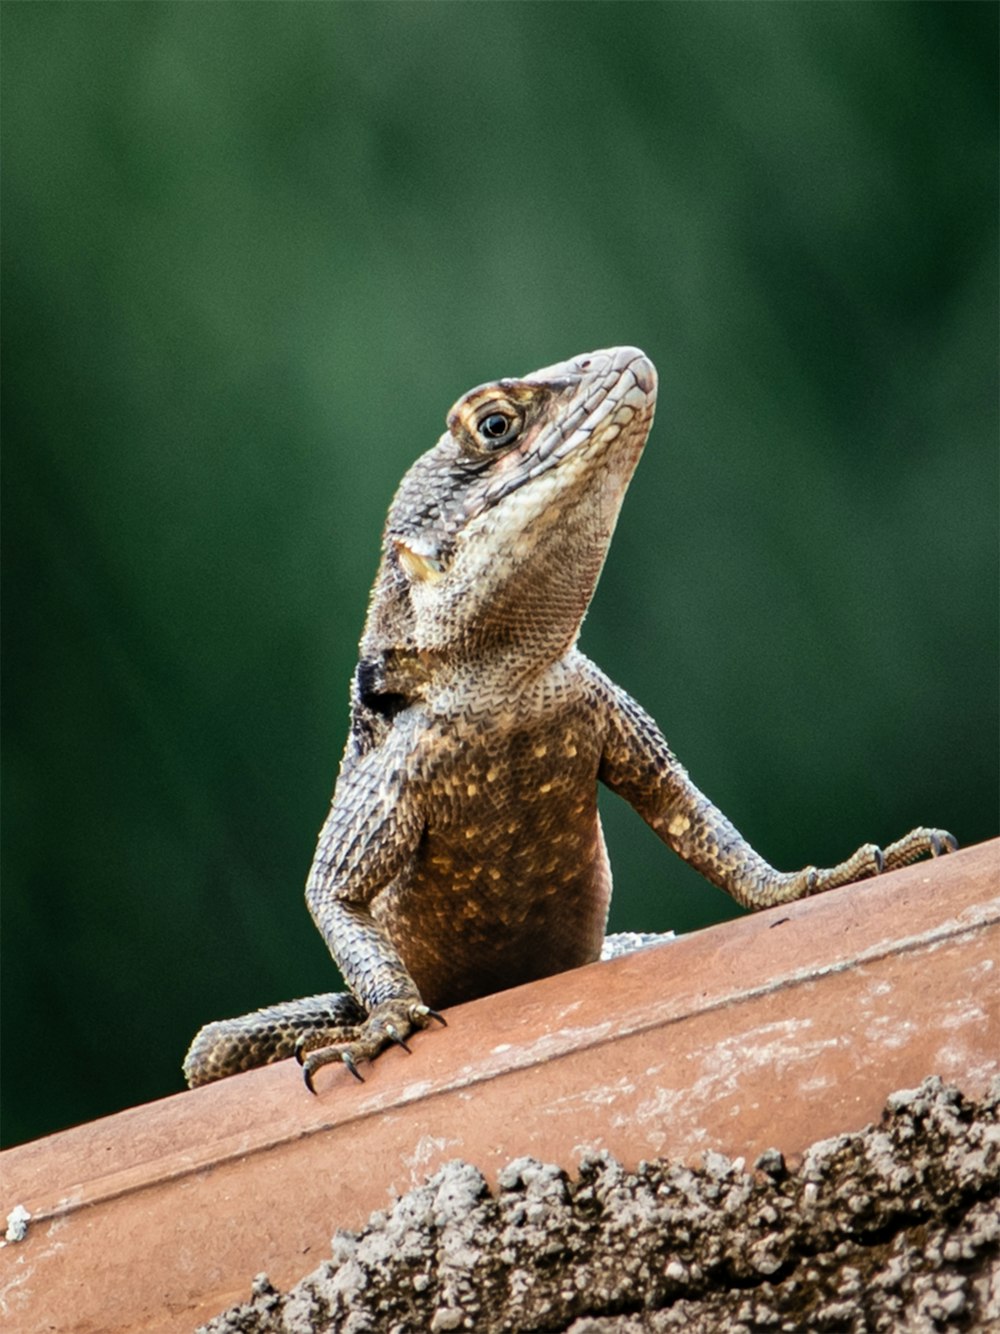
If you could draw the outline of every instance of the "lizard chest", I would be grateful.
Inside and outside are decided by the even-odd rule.
[[[422,790],[425,830],[412,863],[372,905],[376,916],[389,932],[428,1004],[450,1004],[577,965],[597,956],[603,936],[611,880],[597,813],[596,787],[601,745],[595,730],[579,712],[566,710],[545,719],[542,725],[505,730],[471,724],[464,736],[439,728],[427,740]]]

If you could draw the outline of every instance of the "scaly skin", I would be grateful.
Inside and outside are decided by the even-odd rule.
[[[942,831],[918,828],[884,851],[867,844],[837,867],[783,874],[766,863],[690,780],[650,716],[575,648],[627,488],[653,422],[656,370],[640,350],[624,347],[599,352],[466,393],[448,415],[448,431],[408,471],[391,506],[353,685],[351,733],[307,885],[307,904],[351,992],[312,997],[207,1026],[197,1034],[184,1064],[192,1086],[294,1054],[303,1062],[306,1082],[329,1061],[356,1067],[437,1017],[437,1009],[597,960],[601,954],[612,881],[597,809],[598,780],[625,798],[672,849],[744,906],[763,909],[954,849],[955,839]]]

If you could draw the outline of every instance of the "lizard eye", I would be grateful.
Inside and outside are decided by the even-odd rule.
[[[480,433],[492,440],[503,437],[509,429],[511,423],[509,418],[501,413],[491,413],[480,425]]]
[[[468,461],[478,467],[487,468],[520,440],[529,421],[533,421],[539,404],[539,387],[512,381],[502,381],[496,384],[484,385],[472,391],[456,403],[448,415],[447,424],[453,439]]]
[[[480,443],[492,452],[511,443],[521,430],[522,422],[519,415],[494,409],[484,414],[477,423],[476,430]]]

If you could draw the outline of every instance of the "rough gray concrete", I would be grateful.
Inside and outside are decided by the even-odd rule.
[[[250,1301],[204,1325],[204,1334],[337,1334],[565,1331],[569,1334],[656,1334],[683,1328],[691,1334],[772,1334],[776,1331],[924,1332],[1000,1330],[1000,1079],[980,1104],[931,1077],[918,1089],[891,1096],[879,1125],[814,1144],[793,1171],[773,1149],[751,1168],[709,1152],[698,1169],[658,1160],[630,1172],[605,1155],[582,1162],[578,1179],[525,1157],[508,1165],[493,1196],[478,1169],[462,1161],[449,1164],[358,1233],[337,1232],[331,1258],[284,1295],[258,1275]]]

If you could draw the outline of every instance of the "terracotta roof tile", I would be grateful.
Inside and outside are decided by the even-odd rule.
[[[934,1073],[978,1096],[1000,1065],[1000,840],[801,903],[733,921],[627,957],[523,987],[449,1011],[449,1027],[416,1036],[412,1056],[390,1050],[358,1085],[343,1069],[321,1071],[314,1099],[287,1062],[116,1115],[0,1154],[4,1214],[21,1204],[33,1215],[26,1238],[0,1250],[0,1302],[12,1330],[185,1332],[246,1294],[253,1275],[262,1270],[285,1288],[325,1256],[333,1227],[354,1227],[451,1158],[467,1158],[492,1178],[509,1159],[526,1154],[571,1168],[587,1149],[606,1148],[626,1164],[661,1155],[694,1161],[705,1148],[751,1159],[773,1145],[792,1156],[817,1139],[876,1120],[887,1094]]]

